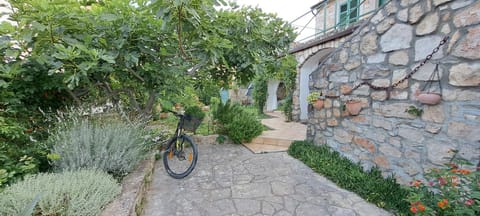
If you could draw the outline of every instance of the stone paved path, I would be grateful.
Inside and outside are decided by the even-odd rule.
[[[147,202],[144,209],[144,215],[149,216],[175,215],[182,216],[255,215],[271,215],[280,216],[293,215],[304,216],[343,215],[347,216],[360,215],[390,215],[389,213],[365,201],[353,193],[339,188],[325,178],[315,173],[299,161],[291,157],[285,152],[262,154],[254,154],[241,145],[227,144],[218,145],[212,144],[199,144],[199,160],[197,166],[191,175],[182,180],[173,179],[166,174],[161,160],[157,161],[152,182],[147,195]]]

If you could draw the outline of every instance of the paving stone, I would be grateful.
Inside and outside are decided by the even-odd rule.
[[[234,199],[234,203],[237,210],[237,213],[240,215],[252,215],[261,211],[261,201],[248,199]]]
[[[316,173],[299,161],[292,158],[285,152],[262,154],[254,154],[241,145],[227,144],[199,144],[199,160],[195,169],[189,176],[182,180],[173,179],[165,172],[162,161],[157,161],[152,183],[146,196],[147,200],[143,215],[149,216],[166,215],[210,216],[221,215],[359,215],[390,215],[389,213],[366,202],[353,193],[339,188],[334,184]],[[227,186],[223,186],[223,181],[227,181]]]
[[[308,216],[328,215],[329,215],[329,213],[327,209],[322,208],[318,208],[318,206],[313,205],[309,203],[301,203],[295,211],[296,216],[297,215]]]

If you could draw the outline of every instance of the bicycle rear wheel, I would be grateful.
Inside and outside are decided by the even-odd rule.
[[[168,142],[167,147],[163,155],[163,160],[164,166],[167,172],[170,176],[174,178],[179,179],[183,178],[187,176],[192,172],[196,165],[198,157],[198,150],[196,144],[186,135],[181,135],[180,137],[175,137]]]

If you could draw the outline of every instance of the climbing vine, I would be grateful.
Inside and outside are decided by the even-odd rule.
[[[268,86],[267,81],[268,83],[268,77],[264,76],[256,76],[256,77],[253,83],[254,87],[253,93],[252,94],[254,102],[255,107],[257,108],[259,113],[263,113],[263,109],[265,106],[268,94]]]

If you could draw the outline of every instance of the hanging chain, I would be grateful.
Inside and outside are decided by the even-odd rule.
[[[427,55],[425,59],[417,66],[407,75],[400,80],[387,87],[380,86],[376,86],[367,81],[364,81],[358,84],[352,88],[349,92],[344,94],[349,94],[363,85],[366,85],[375,90],[386,90],[387,92],[387,99],[388,99],[390,95],[390,91],[406,80],[412,77],[413,73],[414,74],[432,58],[434,54],[438,52],[439,51],[441,46],[442,46],[448,41],[449,37],[445,36],[440,42],[438,46],[433,49],[431,54]]]

